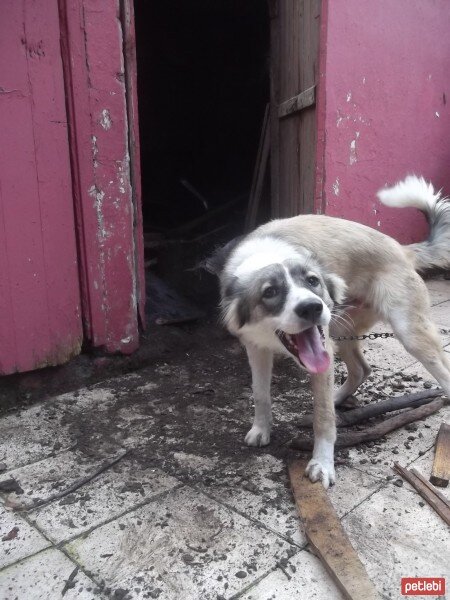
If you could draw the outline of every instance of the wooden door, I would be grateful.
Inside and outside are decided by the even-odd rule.
[[[137,113],[134,24],[131,0],[60,0],[61,38],[70,134],[75,211],[79,235],[79,247],[83,317],[86,339],[92,345],[110,352],[132,353],[139,345],[139,313],[143,322],[145,296],[144,261],[139,170],[139,145]]]
[[[79,283],[64,88],[60,49],[58,0],[2,0],[0,23],[0,218],[0,375],[62,363],[80,351],[82,337]]]
[[[316,74],[320,26],[321,0],[270,0],[271,34],[271,160],[272,216],[277,217],[286,217],[314,211],[316,130],[315,98],[316,94]]]

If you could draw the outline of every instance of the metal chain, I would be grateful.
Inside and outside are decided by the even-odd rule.
[[[359,340],[370,339],[372,340],[378,338],[387,338],[394,337],[394,334],[390,332],[383,333],[373,333],[361,335],[351,336],[329,336],[334,340],[338,341],[351,340]]]
[[[356,340],[360,341],[366,339],[375,340],[373,339],[381,338],[383,339],[395,337],[394,333],[390,332],[378,333],[372,332],[372,333],[360,335],[350,336],[330,336],[330,338],[336,341],[347,341]],[[449,329],[440,328],[440,334],[446,334],[450,333]]]

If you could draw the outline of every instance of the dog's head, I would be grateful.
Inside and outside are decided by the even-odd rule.
[[[342,302],[345,294],[345,284],[341,278],[333,274],[326,273],[314,259],[309,251],[303,248],[296,248],[276,238],[266,237],[246,240],[232,247],[220,273],[223,319],[230,332],[254,342],[277,349],[281,347],[292,355],[304,368],[313,373],[323,372],[329,367],[329,357],[324,346],[325,339],[323,328],[330,323],[332,305]]]

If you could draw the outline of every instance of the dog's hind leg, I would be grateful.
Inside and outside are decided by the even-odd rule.
[[[411,318],[405,318],[405,314],[396,315],[395,312],[391,322],[395,334],[402,343],[408,352],[423,364],[423,365],[438,382],[449,399],[450,397],[450,362],[445,353],[442,347],[442,342],[436,327],[433,322],[428,319],[426,315],[420,314],[416,314]]]
[[[255,409],[254,419],[252,427],[247,434],[245,438],[246,444],[250,446],[263,446],[269,444],[272,422],[271,401],[270,390],[273,360],[273,352],[265,348],[258,347],[250,343],[245,344],[252,375],[252,386]]]
[[[395,298],[396,302],[393,306],[384,308],[387,317],[391,323],[394,333],[411,355],[418,359],[438,382],[446,394],[450,399],[450,362],[443,349],[441,340],[435,324],[431,320],[429,315],[430,307],[428,294],[425,284],[415,272],[413,275],[409,275],[409,294],[402,294],[402,298]]]

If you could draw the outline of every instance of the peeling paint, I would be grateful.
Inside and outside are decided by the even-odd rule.
[[[100,125],[104,128],[102,129],[108,130],[110,129],[112,125],[112,121],[109,110],[107,109],[103,109],[102,114],[101,112]]]
[[[105,225],[103,211],[103,202],[105,195],[104,191],[100,190],[96,185],[92,185],[88,192],[91,197],[94,198],[94,207],[96,211],[98,228],[97,229],[97,235],[100,242],[104,241],[108,235]]]
[[[349,162],[351,166],[357,162],[356,145],[356,139],[355,139],[351,141],[350,146],[350,153]]]
[[[350,102],[352,97],[352,94],[350,90],[347,94],[346,99],[347,102]]]
[[[377,221],[377,226],[380,227],[381,225],[381,221]]]
[[[440,116],[438,112],[436,110],[435,115],[438,119]]]
[[[337,196],[339,196],[340,189],[340,185],[339,178],[336,178],[336,180],[332,185],[334,193]]]
[[[343,115],[338,109],[338,116],[336,120],[336,125],[339,129],[339,127],[343,127],[345,123],[360,123],[364,125],[370,126],[372,123],[372,119],[366,117],[362,115],[354,115],[354,116],[347,114]],[[354,108],[357,108],[356,105],[353,105]]]
[[[93,163],[95,169],[98,165],[97,156],[98,154],[97,137],[94,135],[91,136],[91,141],[93,157]]]

